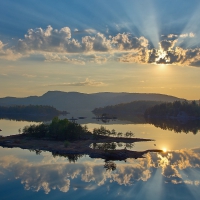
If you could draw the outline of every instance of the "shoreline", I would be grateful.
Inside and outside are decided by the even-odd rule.
[[[30,138],[21,134],[19,135],[14,135],[2,137],[0,139],[0,146],[4,148],[17,148],[33,150],[38,151],[47,151],[57,155],[63,156],[69,154],[77,154],[87,155],[92,158],[101,158],[107,160],[125,160],[128,158],[135,158],[135,159],[144,157],[143,156],[143,155],[149,152],[158,152],[162,153],[164,151],[157,149],[153,149],[142,151],[131,151],[126,149],[118,150],[107,150],[93,149],[89,147],[92,143],[108,143],[115,142],[120,143],[118,142],[129,143],[140,142],[155,141],[151,139],[135,138],[126,138],[106,137],[102,137],[95,139],[90,139],[71,141],[67,147],[65,147],[64,142],[65,141],[56,141],[45,139],[40,139]]]

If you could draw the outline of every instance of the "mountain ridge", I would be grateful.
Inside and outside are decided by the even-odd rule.
[[[103,92],[88,94],[86,93],[74,92],[52,91],[49,91],[40,96],[17,97],[6,97],[0,98],[0,106],[21,105],[48,105],[53,106],[59,110],[73,111],[80,110],[91,111],[96,108],[104,106],[113,105],[121,103],[129,103],[129,102],[142,100],[147,101],[159,101],[170,102],[178,100],[185,100],[180,98],[168,95],[163,94],[151,93],[141,93],[111,92]]]

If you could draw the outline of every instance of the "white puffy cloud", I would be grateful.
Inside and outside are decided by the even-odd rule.
[[[122,51],[132,51],[139,50],[148,46],[148,40],[143,37],[138,38],[134,37],[130,34],[126,33],[120,34],[120,33],[115,36],[111,36],[108,38],[103,34],[98,32],[92,29],[87,29],[83,32],[90,34],[95,34],[94,36],[90,36],[90,35],[82,37],[81,41],[75,40],[77,39],[72,38],[71,31],[69,27],[64,27],[59,30],[53,29],[50,25],[45,29],[40,28],[34,29],[29,29],[27,33],[24,37],[24,39],[19,39],[16,49],[21,52],[34,51],[56,52],[75,53],[99,52]],[[82,32],[75,28],[74,33]]]
[[[25,35],[24,39],[20,39],[18,42],[17,48],[20,52],[35,51],[57,52],[75,52],[79,51],[80,47],[81,47],[78,41],[74,39],[71,39],[71,31],[69,27],[64,27],[59,30],[55,29],[54,29],[50,26],[48,26],[44,31],[42,28],[38,28],[34,30],[33,29],[29,29],[27,34]]]
[[[138,50],[142,48],[146,48],[148,45],[148,40],[146,38],[142,37],[139,38],[131,36],[130,34],[125,34],[127,33],[120,34],[120,33],[116,35],[117,36],[112,37],[112,43],[116,46],[116,50],[117,50],[123,51]]]
[[[111,45],[111,41],[104,36],[103,34],[99,33],[98,33],[94,36],[96,37],[87,36],[83,37],[82,40],[83,51],[86,52],[90,52],[94,51],[101,52],[107,52],[111,50],[112,49]]]
[[[170,64],[183,65],[200,66],[200,48],[191,48],[193,49],[184,48],[184,43],[186,47],[196,35],[192,32],[188,33],[184,33],[179,35],[175,34],[171,34],[161,37],[162,39],[159,43],[159,49],[150,48],[149,42],[144,36],[136,37],[128,33],[118,33],[117,35],[108,37],[104,34],[100,33],[93,29],[86,29],[82,31],[76,29],[73,31],[68,27],[64,27],[59,30],[49,26],[45,29],[39,28],[33,29],[29,29],[23,38],[18,40],[17,44],[11,47],[9,47],[0,40],[0,58],[8,60],[16,60],[25,56],[29,56],[32,54],[40,54],[45,57],[45,61],[52,62],[66,62],[72,64],[78,64],[83,65],[87,62],[94,62],[100,64],[107,62],[109,57],[113,57],[115,61],[127,63],[139,63]],[[78,33],[84,33],[84,36],[78,39],[73,38],[73,34],[75,35]],[[80,59],[80,55],[88,59]],[[101,54],[108,54],[105,56]]]

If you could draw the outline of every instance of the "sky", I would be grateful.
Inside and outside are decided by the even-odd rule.
[[[51,0],[0,0],[0,97],[11,96],[21,97],[37,95],[41,95],[48,91],[56,90],[69,92],[74,91],[85,93],[107,92],[158,93],[171,95],[191,100],[200,98],[200,11],[200,0],[125,0],[75,0],[71,1]]]

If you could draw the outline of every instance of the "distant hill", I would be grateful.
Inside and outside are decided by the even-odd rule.
[[[0,106],[21,105],[49,105],[54,107],[59,110],[65,110],[70,112],[91,111],[96,108],[110,105],[114,105],[122,103],[127,103],[140,100],[147,101],[158,101],[171,102],[179,100],[184,100],[172,96],[160,94],[135,93],[112,93],[108,92],[88,94],[81,93],[75,92],[49,91],[41,96],[31,96],[22,98],[10,97],[0,98]]]

